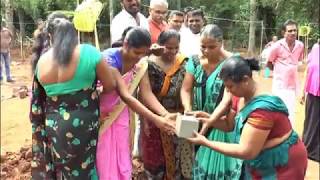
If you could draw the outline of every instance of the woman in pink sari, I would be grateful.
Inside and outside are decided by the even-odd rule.
[[[303,94],[300,103],[303,104],[305,103],[305,117],[303,134],[302,138],[307,150],[308,154],[308,158],[315,161],[320,162],[320,143],[319,145],[320,139],[319,135],[320,129],[320,119],[319,115],[320,103],[320,74],[319,76],[320,68],[319,66],[320,62],[320,55],[319,57],[320,49],[320,38],[318,41],[313,47],[311,51],[308,56],[306,72],[304,79],[304,85]]]
[[[99,137],[97,149],[97,167],[99,179],[104,180],[126,180],[131,179],[132,170],[131,151],[133,126],[132,125],[133,114],[128,107],[128,106],[138,113],[149,119],[158,127],[171,134],[174,130],[174,126],[167,120],[169,113],[158,101],[151,91],[148,75],[146,72],[147,66],[147,62],[141,58],[146,55],[151,44],[150,35],[146,30],[137,27],[130,30],[125,37],[123,47],[119,48],[113,48],[105,50],[102,54],[109,64],[115,68],[113,73],[117,82],[117,91],[106,94],[101,94],[100,99],[100,113],[101,124],[99,132]],[[154,112],[160,116],[154,114],[146,108],[136,99],[132,95],[138,86],[142,101]]]

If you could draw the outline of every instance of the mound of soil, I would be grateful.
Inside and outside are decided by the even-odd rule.
[[[1,155],[1,175],[0,179],[24,180],[28,180],[31,179],[31,165],[32,155],[31,146],[23,146],[25,147],[21,147],[19,152],[6,152],[5,154]],[[144,175],[144,170],[143,165],[141,161],[137,159],[133,159],[133,172],[132,176],[134,180],[139,180],[146,179]]]
[[[19,152],[5,152],[7,153],[1,155],[1,179],[11,179],[15,180],[16,179],[23,180],[27,180],[31,179],[31,165],[32,155],[31,146],[23,146],[25,147],[21,147]]]

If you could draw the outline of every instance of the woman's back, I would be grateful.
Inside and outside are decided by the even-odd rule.
[[[96,78],[96,65],[100,62],[101,58],[100,52],[94,47],[88,44],[83,44],[77,46],[72,53],[71,59],[69,64],[65,66],[58,65],[58,64],[53,57],[53,50],[50,50],[42,56],[37,65],[36,74],[39,81],[43,86],[48,96],[53,96],[58,95],[67,94],[78,91],[82,89],[92,87],[93,82]]]

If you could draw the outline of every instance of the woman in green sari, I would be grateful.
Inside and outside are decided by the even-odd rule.
[[[225,96],[226,102],[231,101],[231,94],[225,91],[223,81],[218,76],[226,58],[233,56],[233,53],[227,51],[222,48],[222,40],[223,36],[222,31],[217,25],[206,25],[201,33],[201,49],[202,55],[195,55],[191,57],[186,66],[186,72],[181,91],[182,103],[186,112],[193,111],[203,111],[201,116],[209,116],[210,113],[213,116],[221,116],[221,114],[212,113],[217,109],[224,107],[223,103],[220,103],[223,96]],[[196,153],[192,173],[193,179],[238,179],[241,171],[241,160],[229,157],[211,150],[210,148],[204,146],[200,146]],[[208,129],[206,124],[202,124],[201,134],[205,134],[208,139],[218,141],[230,142],[234,139],[232,133],[228,133],[215,129]],[[219,113],[223,111],[215,111]]]
[[[290,179],[299,180],[303,180],[306,172],[307,164],[307,153],[304,145],[296,133],[292,128],[288,116],[288,110],[285,104],[279,97],[267,94],[252,77],[252,70],[259,70],[258,60],[245,60],[240,57],[232,57],[225,62],[222,68],[219,76],[224,82],[226,89],[233,94],[232,102],[229,107],[225,106],[225,109],[230,109],[226,117],[209,124],[214,128],[220,129],[227,132],[233,131],[234,135],[233,142],[225,142],[209,140],[195,131],[194,137],[189,139],[193,143],[209,147],[215,152],[224,154],[228,156],[243,159],[243,168],[241,174],[241,179],[250,180],[267,180],[271,179],[284,180]],[[212,122],[212,118],[197,118],[202,122]]]

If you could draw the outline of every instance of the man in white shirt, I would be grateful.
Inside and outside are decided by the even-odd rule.
[[[168,27],[169,29],[173,29],[177,31],[177,32],[181,32],[180,31],[182,27],[183,22],[184,24],[184,13],[180,11],[176,10],[172,10],[169,15],[168,18]]]
[[[180,52],[185,55],[188,56],[194,55],[196,54],[200,54],[200,32],[204,25],[205,20],[204,19],[204,13],[200,10],[194,10],[190,12],[189,11],[186,15],[188,20],[188,28],[185,28],[181,29]]]
[[[131,26],[133,27],[140,26],[149,30],[148,26],[148,22],[145,16],[139,12],[140,10],[140,0],[120,0],[121,5],[123,8],[121,12],[116,15],[113,19],[111,23],[110,31],[111,35],[111,43],[113,43],[121,38],[123,32],[126,28]]]

